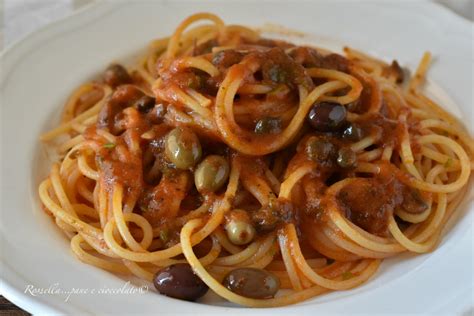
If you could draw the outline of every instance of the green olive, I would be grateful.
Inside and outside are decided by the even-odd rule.
[[[167,134],[165,144],[165,154],[169,161],[173,163],[178,169],[187,169],[192,167],[200,160],[202,153],[201,145],[197,136],[192,130],[184,127],[177,127]]]
[[[232,243],[236,245],[243,245],[247,244],[253,240],[256,234],[256,230],[251,223],[246,211],[242,210],[232,210],[227,216],[227,222],[225,228],[227,236]]]
[[[196,187],[199,192],[215,192],[223,186],[227,180],[229,175],[229,165],[226,159],[221,156],[216,155],[212,155],[205,158],[198,166],[196,170],[194,175],[195,183]]]
[[[240,268],[234,270],[227,274],[222,283],[228,289],[237,294],[247,297],[257,299],[266,299],[274,297],[280,287],[280,281],[278,277],[272,273],[261,269],[251,268]]]
[[[356,154],[351,148],[347,147],[342,147],[344,148],[339,149],[338,153],[337,162],[340,167],[345,168],[352,168],[356,166],[357,164],[357,158]]]

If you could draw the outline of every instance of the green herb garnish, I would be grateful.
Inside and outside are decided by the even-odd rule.
[[[447,169],[448,168],[452,166],[454,161],[453,160],[452,158],[448,158],[444,165]]]
[[[160,231],[159,234],[160,239],[165,243],[168,241],[169,237],[169,235],[168,230],[164,229]]]
[[[102,146],[107,149],[111,149],[115,147],[117,145],[113,143],[107,143]]]
[[[342,275],[342,279],[344,280],[347,280],[355,276],[349,271],[346,271],[348,272],[344,272]]]

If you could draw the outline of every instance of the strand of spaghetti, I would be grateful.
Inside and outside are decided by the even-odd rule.
[[[194,89],[189,88],[185,90],[188,95],[189,95],[197,101],[201,106],[206,108],[210,107],[212,103],[211,99],[206,98],[206,97]]]
[[[311,165],[305,165],[300,167],[289,175],[281,184],[279,197],[282,198],[290,199],[291,191],[295,184],[307,174],[311,172],[313,168]]]
[[[339,97],[334,97],[324,96],[324,99],[342,104],[347,104],[356,100],[359,96],[363,88],[361,83],[355,77],[340,71],[328,69],[318,68],[308,68],[306,70],[309,76],[316,78],[328,78],[342,82],[346,83],[351,89],[346,95]]]
[[[328,92],[338,90],[346,85],[339,81],[331,81],[323,84],[315,88],[302,102],[293,118],[283,132],[277,135],[263,136],[255,138],[255,134],[244,130],[236,124],[232,109],[233,102],[235,95],[243,80],[243,74],[250,72],[243,65],[239,64],[231,67],[228,72],[219,89],[216,98],[214,116],[217,126],[226,143],[231,147],[245,154],[252,155],[264,155],[278,150],[288,143],[296,134],[300,129],[307,113],[314,102],[322,95]]]
[[[192,249],[191,236],[193,230],[201,224],[199,218],[188,222],[183,228],[180,235],[181,243],[183,246],[183,253],[196,274],[215,292],[225,299],[238,304],[251,307],[273,307],[282,306],[298,302],[323,293],[325,291],[322,287],[317,286],[295,293],[290,294],[285,296],[271,299],[261,300],[253,299],[241,296],[234,293],[227,289],[211,276],[200,263],[197,258]]]
[[[149,282],[152,282],[154,278],[154,274],[148,271],[140,266],[136,263],[132,261],[124,259],[123,258],[123,263],[126,268],[127,269],[134,275]]]
[[[195,57],[187,56],[177,60],[176,63],[177,68],[193,68],[198,69],[208,74],[212,77],[218,76],[219,74],[219,70],[210,62],[202,57]]]
[[[64,222],[74,227],[78,232],[82,232],[95,238],[99,240],[103,239],[101,230],[98,229],[86,223],[70,214],[66,212],[52,200],[49,196],[48,191],[51,186],[51,179],[48,178],[41,183],[39,187],[39,195],[42,202],[48,210],[52,212],[54,216],[60,219]]]
[[[324,258],[316,258],[314,259],[306,259],[306,260],[308,264],[312,269],[321,268],[327,265],[327,260]],[[279,260],[275,260],[266,267],[271,271],[275,270],[276,271],[282,271],[286,268],[283,261]]]
[[[462,167],[461,166],[458,160],[453,158],[449,156],[424,146],[421,149],[421,154],[426,157],[430,159],[440,163],[444,165],[460,169]]]
[[[417,235],[413,240],[415,242],[422,242],[432,235],[434,231],[438,230],[444,217],[445,217],[447,204],[447,195],[444,193],[437,193],[437,207],[435,212],[431,219],[428,223],[425,222],[421,225],[422,227]],[[443,166],[438,165],[429,172],[427,176],[427,181],[431,183],[439,183],[440,181],[438,175],[442,172]],[[407,234],[409,237],[409,230],[407,230]],[[425,230],[422,226],[426,226]]]
[[[82,215],[87,216],[93,219],[94,220],[99,220],[97,210],[85,204],[79,203],[81,204],[74,204],[72,205],[78,215]]]
[[[74,137],[65,142],[58,147],[58,151],[59,153],[63,153],[67,151],[71,148],[81,143],[85,140],[83,135],[78,135]]]
[[[85,143],[81,143],[76,145],[67,152],[60,166],[60,174],[61,176],[65,176],[66,172],[66,170],[70,168],[75,162],[75,160],[80,152],[82,147],[84,147]]]
[[[371,150],[358,155],[357,159],[359,160],[357,161],[365,161],[369,162],[377,159],[381,156],[383,151],[381,148],[376,148],[378,149]]]
[[[377,165],[372,163],[362,162],[358,162],[357,166],[355,170],[357,172],[366,173],[379,174],[380,172],[380,167]]]
[[[392,146],[388,146],[384,148],[382,155],[382,160],[386,161],[390,161],[393,152],[393,148]]]
[[[420,128],[435,128],[443,130],[447,132],[459,136],[459,141],[465,144],[471,153],[474,153],[474,143],[468,133],[463,130],[459,124],[451,124],[438,119],[427,119],[420,122]]]
[[[97,181],[99,180],[99,172],[95,170],[94,170],[89,166],[87,162],[84,154],[80,154],[78,157],[77,161],[78,167],[82,173],[84,175],[90,179]]]
[[[433,184],[423,181],[416,179],[409,179],[413,187],[423,191],[448,193],[453,192],[458,190],[466,184],[469,179],[471,169],[470,166],[470,162],[469,158],[463,148],[456,142],[450,138],[438,135],[427,135],[419,137],[418,142],[422,145],[429,143],[442,144],[450,148],[457,156],[460,162],[461,166],[461,171],[459,176],[454,182],[447,184]]]
[[[183,32],[188,26],[196,21],[205,19],[214,22],[217,28],[219,33],[223,30],[224,26],[224,22],[217,16],[213,14],[209,13],[197,13],[199,14],[194,14],[190,16],[183,21],[181,23],[176,29],[169,41],[166,53],[166,58],[170,59],[176,56],[179,49],[179,44],[181,36]]]
[[[294,258],[296,264],[302,273],[313,283],[328,289],[337,290],[343,290],[352,288],[365,282],[375,273],[380,263],[380,260],[375,260],[370,264],[366,270],[359,275],[347,280],[341,281],[336,281],[324,278],[313,270],[307,263],[302,254],[301,251],[296,234],[296,230],[293,224],[287,224],[284,229],[284,234],[290,244],[292,257]]]
[[[410,223],[420,223],[424,221],[428,218],[431,213],[431,205],[427,210],[419,214],[413,214],[405,211],[401,209],[397,209],[395,213],[399,217],[403,220]]]
[[[211,118],[212,117],[212,113],[208,108],[201,106],[201,104],[193,98],[191,97],[178,87],[174,85],[173,90],[173,91],[175,95],[178,99],[178,101],[184,104],[192,110],[199,114],[199,115],[203,116],[207,118]]]
[[[110,249],[119,256],[132,261],[139,262],[146,262],[159,261],[173,257],[174,257],[182,253],[182,248],[180,244],[177,244],[167,249],[151,252],[139,252],[131,251],[120,246],[114,238],[113,233],[115,221],[109,221],[104,228],[104,240]],[[199,243],[212,233],[221,223],[225,214],[230,208],[230,201],[233,197],[237,189],[240,172],[238,166],[237,168],[234,163],[229,178],[229,183],[224,198],[214,203],[214,210],[211,216],[205,225],[192,237],[193,245]]]
[[[278,195],[280,191],[281,184],[277,177],[276,177],[270,169],[266,168],[265,171],[265,175],[270,184],[271,187],[274,193]]]
[[[365,237],[347,223],[347,220],[340,214],[338,210],[333,209],[333,205],[328,213],[329,217],[338,228],[349,238],[361,246],[373,251],[391,253],[398,252],[400,245],[396,244],[385,244],[377,242]]]
[[[425,244],[416,243],[407,238],[400,230],[393,216],[390,216],[388,226],[390,232],[399,243],[409,250],[413,252],[422,253],[430,251],[436,243],[437,240],[436,235],[431,236],[431,237]]]
[[[294,290],[301,291],[303,288],[301,284],[301,281],[298,274],[289,249],[287,236],[280,230],[278,234],[278,239],[280,247],[280,251],[291,283]]]
[[[271,232],[264,240],[260,247],[255,254],[247,259],[240,264],[243,266],[252,266],[254,263],[259,261],[264,257],[269,255],[272,257],[278,249],[275,242],[275,234]],[[276,248],[273,254],[270,255],[270,253],[272,248]]]
[[[87,252],[81,247],[81,243],[85,242],[85,241],[80,234],[76,234],[72,239],[71,237],[70,245],[72,251],[78,259],[87,264],[116,273],[123,274],[128,274],[128,270],[121,264],[113,261],[100,258],[96,256],[92,255]]]
[[[83,198],[87,201],[93,204],[93,192],[92,192],[88,189],[84,180],[86,178],[80,178],[77,183],[77,193]]]
[[[247,259],[255,254],[261,245],[263,243],[259,240],[252,242],[248,247],[247,247],[243,250],[234,254],[224,257],[218,258],[213,264],[227,266],[239,264],[241,262]]]
[[[76,168],[72,168],[72,170],[69,175],[66,179],[66,185],[65,190],[67,198],[68,197],[71,204],[75,204],[77,202],[77,198],[76,194],[77,192],[75,188],[76,188],[78,180],[82,175],[80,171]],[[73,206],[71,206],[73,210],[75,210]]]
[[[209,270],[211,273],[218,274],[222,276],[226,275],[237,268],[243,267],[248,268],[264,269],[266,267],[272,262],[274,257],[278,252],[278,247],[276,244],[272,244],[268,252],[263,255],[260,259],[256,260],[248,260],[236,266],[223,266],[213,265],[209,266]]]
[[[75,109],[78,101],[80,97],[90,91],[98,87],[93,83],[85,83],[77,88],[70,96],[66,102],[64,106],[64,108],[62,116],[62,122],[66,122],[69,121],[74,118]]]
[[[112,206],[114,219],[121,236],[129,248],[133,250],[138,252],[142,252],[149,247],[152,241],[153,237],[152,227],[148,221],[144,218],[137,214],[131,213],[126,213],[127,217],[131,220],[134,218],[136,218],[132,221],[140,226],[143,232],[143,237],[142,242],[138,243],[131,234],[129,229],[125,221],[124,215],[122,211],[122,203],[123,189],[121,185],[117,184],[113,185],[112,200]]]
[[[58,127],[52,130],[41,135],[40,138],[41,141],[48,141],[69,130],[70,130],[73,123],[79,122],[79,123],[92,116],[98,113],[112,91],[110,87],[104,86],[104,95],[101,100],[92,107],[75,117],[71,120],[67,122],[63,123]]]
[[[55,194],[59,201],[63,210],[70,214],[74,217],[78,217],[68,198],[64,190],[64,189],[59,173],[59,167],[57,163],[54,163],[51,169],[51,173],[50,177],[51,181]]]
[[[272,91],[273,87],[269,85],[261,84],[254,84],[246,83],[248,84],[243,84],[240,88],[239,86],[238,93],[241,94],[266,94]]]
[[[381,134],[380,131],[376,131],[375,135],[370,135],[364,138],[357,142],[353,143],[350,147],[355,153],[358,153],[369,147],[379,140],[381,138]]]
[[[422,180],[422,177],[419,171],[414,164],[414,159],[411,148],[409,134],[406,119],[407,114],[403,112],[403,114],[399,116],[399,122],[401,122],[403,127],[402,132],[401,138],[402,138],[400,145],[400,150],[401,148],[400,154],[403,164],[410,174],[417,178],[417,179]]]
[[[102,229],[104,228],[107,223],[108,219],[108,211],[109,205],[108,207],[109,202],[107,196],[106,190],[103,184],[102,186],[101,183],[98,183],[97,189],[98,195],[98,208],[100,221]]]
[[[411,90],[415,90],[419,88],[419,87],[422,83],[425,77],[425,75],[431,60],[431,55],[429,52],[425,52],[423,55],[422,59],[419,64],[414,75],[410,81],[409,85],[409,89]]]
[[[340,236],[340,232],[336,231],[330,224],[330,227],[323,227],[323,233],[335,244],[339,247],[359,256],[366,258],[382,259],[394,255],[390,253],[385,253],[373,251],[369,249],[362,247],[349,240],[345,238]]]
[[[214,233],[214,235],[218,238],[219,242],[225,250],[232,254],[236,254],[242,251],[243,250],[239,247],[232,244],[224,233],[221,228],[217,228]],[[183,225],[185,224],[184,222]]]

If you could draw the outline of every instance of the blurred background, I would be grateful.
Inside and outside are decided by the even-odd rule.
[[[27,34],[46,24],[66,16],[86,6],[103,0],[0,0],[1,21],[0,36],[0,50],[10,45],[23,37]],[[434,1],[439,3],[460,15],[472,22],[474,18],[474,0],[403,0],[406,1]],[[359,1],[357,0],[334,0],[337,1]]]

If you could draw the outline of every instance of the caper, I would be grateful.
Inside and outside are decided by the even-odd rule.
[[[162,294],[167,296],[189,301],[193,301],[205,295],[208,290],[208,286],[195,274],[189,264],[179,263],[167,267],[157,272],[153,280],[155,288]]]
[[[280,280],[273,274],[264,270],[253,268],[240,268],[232,271],[224,278],[223,285],[233,292],[246,297],[258,299],[263,299],[272,298],[278,291],[280,287]]]
[[[231,242],[236,245],[243,245],[247,244],[253,240],[256,234],[256,230],[250,222],[250,219],[246,211],[237,209],[230,212],[227,216],[227,222],[225,226],[225,229],[228,237]]]
[[[306,153],[308,157],[312,160],[316,162],[322,162],[331,160],[336,154],[336,149],[334,145],[330,142],[324,139],[316,137],[312,137],[307,140],[306,146]]]
[[[167,158],[179,169],[187,169],[192,167],[200,160],[202,153],[201,145],[197,136],[193,131],[185,127],[177,127],[168,133],[165,144],[165,153]]]
[[[282,128],[282,123],[280,119],[278,118],[268,117],[264,117],[257,122],[255,126],[254,132],[258,134],[275,134],[281,132]]]
[[[346,110],[344,106],[340,104],[332,102],[323,102],[314,104],[312,108],[308,114],[308,120],[312,127],[318,131],[323,132],[334,132],[338,130],[343,126],[346,121]]]
[[[357,158],[356,154],[353,150],[348,147],[344,147],[339,149],[338,153],[337,162],[340,167],[345,168],[351,168],[356,166],[357,162]]]
[[[216,155],[212,155],[205,158],[198,166],[195,172],[194,177],[196,187],[199,192],[215,192],[223,186],[227,180],[229,175],[229,165],[226,159],[221,156]]]
[[[357,141],[363,138],[363,130],[359,127],[357,125],[351,124],[347,126],[343,132],[342,137],[344,139],[346,139],[352,141]]]

